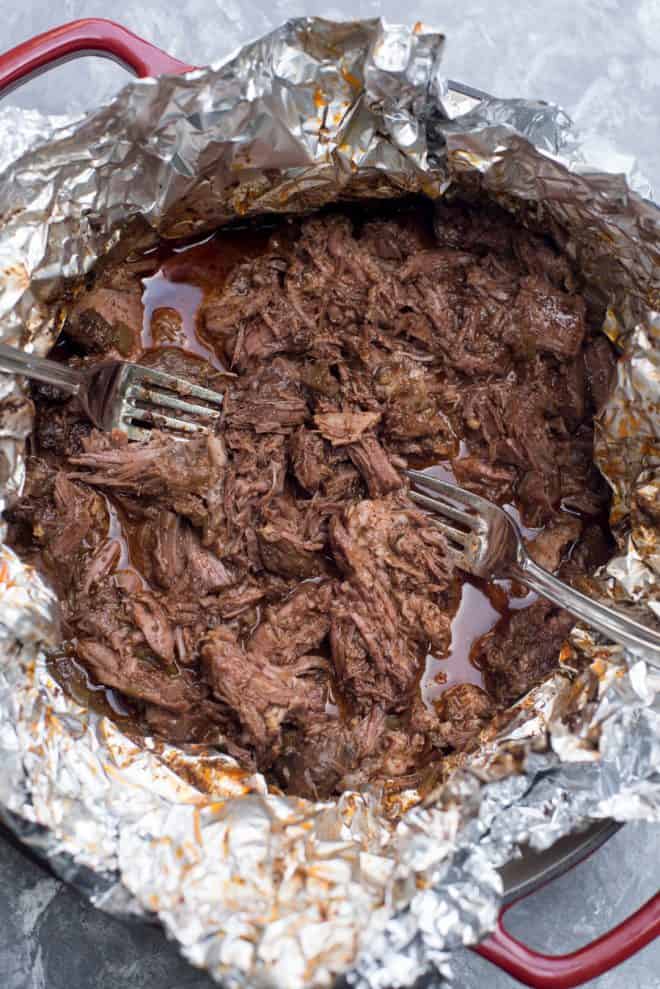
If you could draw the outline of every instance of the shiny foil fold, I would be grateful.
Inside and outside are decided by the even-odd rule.
[[[328,987],[341,972],[362,987],[407,986],[428,969],[447,975],[452,949],[478,940],[494,926],[502,886],[497,870],[526,844],[541,849],[593,818],[660,819],[660,672],[576,627],[555,674],[516,707],[507,726],[445,784],[421,801],[409,793],[398,817],[377,793],[346,793],[338,801],[316,804],[270,792],[262,776],[244,774],[228,756],[195,745],[182,749],[153,740],[139,743],[64,694],[49,672],[45,652],[57,639],[57,601],[38,576],[6,547],[0,549],[0,804],[4,820],[102,908],[157,918],[188,959],[231,987]],[[130,82],[109,105],[74,121],[3,109],[0,119],[0,338],[45,355],[61,326],[64,293],[119,241],[146,246],[156,238],[200,233],[230,220],[266,212],[307,210],[339,199],[423,193],[432,198],[477,189],[520,216],[558,232],[587,279],[592,296],[608,305],[604,331],[622,351],[616,384],[598,423],[596,459],[612,487],[617,554],[599,576],[599,591],[651,622],[660,615],[657,507],[660,490],[660,212],[632,192],[624,176],[590,171],[588,152],[558,108],[525,100],[466,100],[452,92],[440,73],[441,34],[368,21],[341,24],[300,18],[246,47],[224,63],[179,77]],[[5,376],[0,381],[0,475],[2,508],[16,498],[23,484],[25,447],[34,412],[21,384]]]

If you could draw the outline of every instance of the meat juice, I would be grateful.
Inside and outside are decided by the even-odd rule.
[[[256,257],[266,249],[272,229],[237,229],[230,234],[218,233],[200,242],[177,247],[161,246],[155,256],[155,260],[160,263],[154,274],[143,279],[144,290],[142,300],[144,307],[142,342],[145,350],[153,350],[170,343],[206,361],[214,368],[220,371],[226,370],[226,365],[204,335],[199,318],[200,308],[205,297],[221,294],[225,281],[237,264]],[[157,339],[154,333],[154,324],[163,313],[168,311],[177,314],[180,322],[180,331],[173,340]]]

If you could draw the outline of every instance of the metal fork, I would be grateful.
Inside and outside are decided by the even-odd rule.
[[[457,568],[481,578],[507,577],[521,582],[634,653],[643,655],[655,667],[660,667],[660,634],[648,627],[629,618],[617,610],[601,603],[574,589],[535,562],[525,548],[520,531],[514,520],[502,509],[488,500],[459,487],[416,470],[406,470],[411,483],[410,498],[421,507],[449,521],[436,521],[448,540],[449,550]]]
[[[77,396],[86,413],[97,428],[106,431],[117,429],[125,431],[130,439],[143,440],[149,438],[150,432],[144,425],[186,433],[204,432],[211,423],[219,418],[223,399],[221,394],[178,377],[136,364],[117,361],[106,361],[84,371],[50,360],[40,358],[0,343],[0,370],[45,382]],[[206,404],[191,403],[190,398],[200,400]],[[170,415],[161,410],[173,410],[177,415]]]

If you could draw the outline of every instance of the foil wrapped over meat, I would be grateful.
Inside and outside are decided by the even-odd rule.
[[[0,552],[0,810],[5,821],[103,909],[156,916],[189,960],[229,986],[327,986],[345,972],[357,986],[409,985],[429,967],[445,973],[452,948],[477,941],[495,925],[501,889],[497,870],[526,844],[544,849],[589,819],[659,817],[660,720],[657,704],[658,670],[574,627],[555,671],[512,710],[505,723],[484,731],[480,748],[430,792],[350,792],[322,801],[284,795],[229,755],[205,744],[176,745],[126,732],[93,705],[62,691],[48,655],[59,640],[57,597],[35,571],[5,546]],[[146,250],[160,239],[203,234],[228,221],[267,214],[302,213],[326,204],[420,193],[438,202],[457,193],[491,199],[525,225],[551,232],[586,281],[588,302],[606,312],[602,331],[621,354],[613,381],[593,356],[592,380],[602,382],[596,428],[596,462],[613,491],[611,522],[618,549],[589,588],[653,624],[659,617],[660,425],[658,421],[660,213],[631,190],[623,176],[589,172],[588,156],[563,113],[545,104],[487,99],[458,114],[440,70],[443,38],[418,26],[412,30],[371,21],[340,24],[301,18],[246,47],[224,64],[175,77],[129,83],[110,104],[79,120],[49,120],[0,112],[3,181],[0,185],[0,336],[7,342],[45,355],[56,339],[86,274],[111,252]],[[10,509],[24,488],[26,446],[35,418],[25,385],[5,376],[0,383],[0,505]],[[327,413],[317,424],[329,444],[358,440],[368,421],[338,422]],[[363,452],[355,467],[366,472],[371,462]]]

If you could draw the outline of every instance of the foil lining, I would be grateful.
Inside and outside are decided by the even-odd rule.
[[[660,820],[660,672],[577,627],[562,654],[559,671],[519,704],[506,727],[444,785],[420,802],[413,793],[395,816],[378,793],[346,793],[337,801],[317,804],[272,793],[260,775],[247,776],[228,756],[198,746],[183,748],[127,738],[117,726],[66,696],[49,672],[45,652],[57,639],[57,606],[52,592],[6,546],[0,549],[0,813],[6,822],[105,910],[156,917],[190,961],[230,987],[330,986],[340,973],[363,988],[409,986],[428,969],[447,976],[452,948],[479,940],[494,926],[502,888],[497,868],[529,845],[540,850],[594,818]],[[660,616],[658,502],[660,498],[660,213],[632,192],[624,176],[590,170],[587,150],[561,110],[523,100],[487,100],[451,120],[456,104],[440,72],[441,34],[369,21],[340,24],[302,18],[291,22],[219,65],[182,76],[132,82],[107,106],[76,120],[0,111],[0,339],[44,355],[58,334],[61,291],[126,236],[141,241],[199,233],[229,220],[265,212],[307,210],[334,200],[422,192],[431,197],[478,189],[529,221],[560,231],[596,299],[608,307],[603,329],[621,350],[617,381],[598,423],[596,457],[614,492],[613,517],[618,553],[600,575],[600,592],[651,621]],[[20,494],[33,409],[20,383],[6,376],[0,380],[0,504],[3,508]]]

